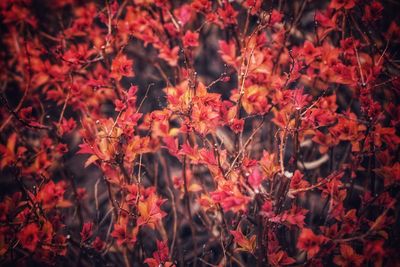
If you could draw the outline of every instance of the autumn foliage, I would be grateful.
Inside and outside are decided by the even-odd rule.
[[[246,0],[229,1],[117,0],[91,1],[71,0],[0,0],[1,39],[0,110],[0,266],[391,266],[399,266],[400,232],[400,119],[399,2],[386,0],[276,1]]]

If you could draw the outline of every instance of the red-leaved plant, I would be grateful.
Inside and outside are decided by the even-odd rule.
[[[0,108],[0,266],[7,266],[323,266],[398,266],[400,235],[400,146],[400,77],[399,53],[400,31],[398,12],[399,2],[386,0],[340,0],[324,1],[200,0],[184,1],[162,0],[115,0],[93,1],[69,0],[0,0],[1,37]]]

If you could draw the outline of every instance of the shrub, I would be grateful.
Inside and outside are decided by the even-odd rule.
[[[64,265],[91,266],[304,266],[394,266],[398,264],[400,163],[399,158],[400,127],[398,45],[400,38],[396,1],[345,0],[319,1],[203,0],[183,1],[139,0],[127,1],[31,0],[1,1],[1,59],[0,170],[2,183],[0,209],[0,264],[6,266]]]

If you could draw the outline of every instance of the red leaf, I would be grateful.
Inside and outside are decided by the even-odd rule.
[[[248,178],[248,181],[249,183],[253,188],[254,189],[258,188],[260,186],[263,179],[263,178],[260,171],[258,167],[254,167],[256,168],[253,168],[252,172]]]
[[[23,247],[31,252],[34,252],[38,244],[39,240],[38,234],[39,232],[39,228],[36,223],[31,223],[22,228],[24,229],[22,229],[17,235],[21,245]]]
[[[81,238],[81,242],[85,242],[86,241],[91,237],[93,233],[92,228],[93,230],[93,222],[85,222],[82,229],[80,233]]]
[[[298,239],[297,247],[301,250],[302,250],[306,251],[309,259],[314,257],[320,250],[320,246],[327,241],[327,238],[321,235],[315,235],[313,231],[312,230],[307,228],[303,228],[301,233]]]
[[[199,46],[199,41],[198,43],[199,35],[197,32],[187,31],[184,36],[183,39],[183,43],[184,47],[195,47]]]
[[[233,41],[226,42],[222,40],[220,40],[219,42],[218,40],[219,46],[220,48],[219,53],[224,61],[225,62],[235,67],[238,67],[238,61],[236,55],[236,47]]]

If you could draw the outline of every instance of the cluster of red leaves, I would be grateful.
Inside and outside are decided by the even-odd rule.
[[[384,18],[391,15],[390,5],[376,0],[335,0],[318,3],[306,1],[221,1],[201,0],[185,1],[147,0],[97,2],[70,0],[55,1],[7,0],[0,3],[2,46],[1,57],[0,174],[7,186],[2,192],[0,207],[0,264],[30,265],[34,262],[50,265],[63,262],[80,265],[116,265],[135,266],[143,263],[151,266],[198,265],[224,266],[229,264],[267,266],[287,266],[292,265],[325,266],[394,265],[400,263],[394,247],[398,244],[400,170],[399,153],[400,110],[399,105],[400,67],[396,58],[396,47],[400,41],[400,27],[397,21]]]

